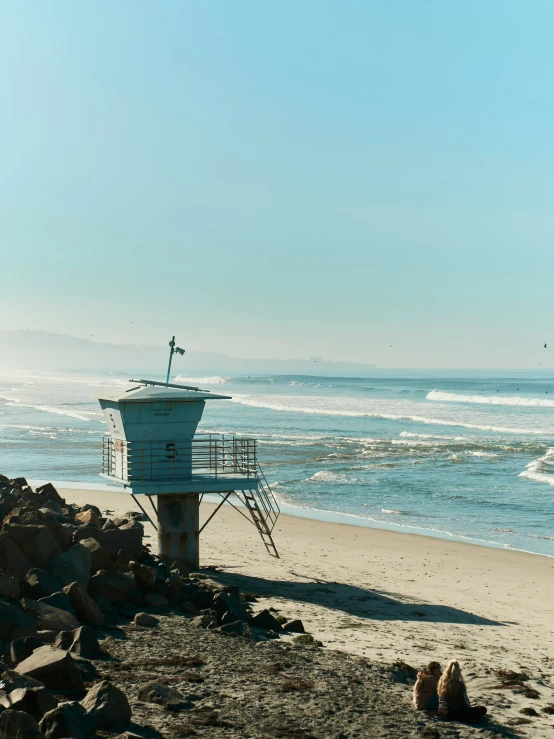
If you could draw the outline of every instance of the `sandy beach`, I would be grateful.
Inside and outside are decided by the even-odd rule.
[[[201,566],[215,566],[224,571],[218,575],[248,591],[268,596],[266,603],[288,616],[302,618],[307,630],[324,643],[325,648],[345,651],[389,664],[400,659],[418,668],[432,659],[445,662],[452,657],[461,660],[471,699],[488,705],[496,721],[514,725],[521,736],[554,737],[554,717],[540,709],[554,702],[554,598],[552,594],[554,559],[547,557],[377,529],[323,522],[281,515],[274,533],[281,559],[269,557],[255,529],[236,511],[225,505],[201,535]],[[64,488],[61,492],[71,503],[93,503],[103,510],[121,514],[133,508],[132,498],[123,494]],[[512,670],[527,675],[524,685],[537,691],[538,697],[530,698],[509,688],[494,688],[500,684],[494,670]],[[146,540],[156,549],[156,534],[150,525],[146,524]],[[215,507],[211,503],[202,504],[202,520],[207,518]],[[534,708],[539,716],[526,716],[519,711],[526,707]]]

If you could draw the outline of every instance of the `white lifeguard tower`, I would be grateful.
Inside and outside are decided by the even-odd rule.
[[[257,527],[268,552],[275,557],[279,556],[272,537],[272,532],[279,514],[279,508],[257,459],[257,445],[255,439],[219,434],[195,434],[207,400],[226,400],[230,397],[192,387],[168,383],[173,353],[185,353],[176,347],[174,336],[170,344],[170,360],[165,383],[142,379],[132,380],[133,386],[125,392],[99,398],[110,435],[103,438],[102,476],[121,486],[121,491],[130,494],[157,531],[160,557],[183,561],[190,569],[199,567],[199,535],[226,501]],[[222,500],[201,527],[199,516],[200,503],[205,494],[218,494]],[[140,502],[141,495],[148,498],[154,512],[154,521]],[[233,504],[232,495],[242,504],[244,510]],[[158,499],[155,506],[153,496]]]

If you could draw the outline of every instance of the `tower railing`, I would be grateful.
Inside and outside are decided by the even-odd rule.
[[[123,441],[104,436],[102,442],[102,473],[128,484],[143,482],[176,482],[189,479],[194,475],[216,478],[226,476],[243,476],[249,478],[258,477],[257,447],[256,440],[232,435],[216,434],[198,434],[191,439],[148,441]]]

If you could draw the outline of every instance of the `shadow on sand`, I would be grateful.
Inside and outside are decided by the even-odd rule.
[[[311,582],[298,582],[268,579],[221,571],[217,571],[216,578],[224,584],[239,586],[242,591],[260,595],[266,595],[294,600],[346,612],[356,618],[376,620],[388,620],[498,626],[507,624],[497,621],[491,620],[463,610],[442,605],[408,602],[399,594],[392,594],[364,588],[348,584],[318,580]]]

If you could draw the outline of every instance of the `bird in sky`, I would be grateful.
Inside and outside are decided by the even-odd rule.
[[[545,343],[544,346],[545,350],[547,347],[547,343]]]

